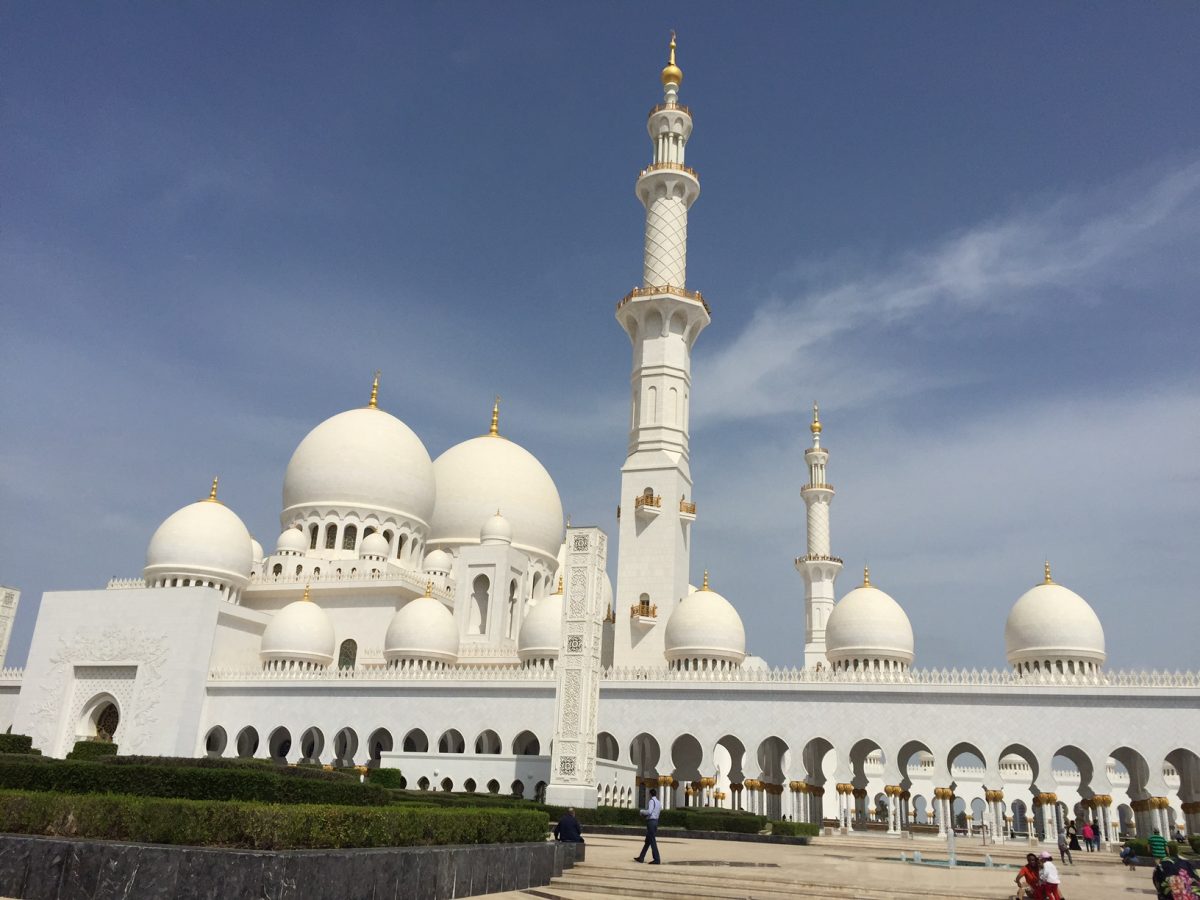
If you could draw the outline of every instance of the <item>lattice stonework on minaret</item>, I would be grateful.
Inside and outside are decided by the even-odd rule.
[[[808,507],[807,515],[810,552],[827,555],[830,551],[830,537],[827,512],[828,506],[818,499]]]
[[[654,200],[647,210],[644,261],[644,287],[656,287],[670,285],[683,288],[686,280],[687,208],[683,199],[676,197],[661,197]]]

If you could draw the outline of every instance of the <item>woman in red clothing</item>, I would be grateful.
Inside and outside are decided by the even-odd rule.
[[[1039,868],[1038,860],[1035,854],[1029,853],[1026,857],[1026,865],[1021,868],[1015,880],[1017,887],[1017,900],[1034,897],[1036,892],[1036,888],[1039,882],[1038,876]]]

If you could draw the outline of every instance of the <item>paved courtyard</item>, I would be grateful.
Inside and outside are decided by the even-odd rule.
[[[884,900],[888,898],[961,898],[965,900],[998,900],[1013,896],[1016,866],[1028,848],[1019,844],[985,847],[958,842],[959,861],[981,863],[988,852],[995,862],[1011,868],[960,867],[953,869],[900,864],[898,855],[919,850],[925,859],[946,860],[946,845],[934,841],[855,837],[824,837],[807,847],[719,841],[660,838],[663,865],[657,867],[633,863],[642,841],[632,837],[598,835],[587,839],[587,860],[547,887],[489,896],[506,900],[584,900],[588,898],[671,898],[725,898],[729,900],[838,897]],[[1114,853],[1075,853],[1075,866],[1063,866],[1064,897],[1074,900],[1098,900],[1154,896],[1149,869],[1126,870]]]

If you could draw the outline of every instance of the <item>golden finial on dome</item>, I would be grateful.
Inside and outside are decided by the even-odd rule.
[[[864,569],[863,582],[863,587],[870,587],[871,585],[869,573],[869,566],[864,565]]]
[[[428,598],[432,598],[433,582],[427,580],[424,597]]]
[[[1054,584],[1051,574],[1051,567],[1048,558],[1044,564],[1044,584]]]
[[[496,394],[494,401],[490,426],[488,432],[488,436],[499,437],[498,427],[500,396]]]
[[[310,592],[310,585],[306,583],[303,595],[301,600],[307,601],[311,601]]]
[[[813,416],[812,423],[810,427],[812,434],[819,435],[822,431],[822,426],[819,417],[819,404],[814,400],[813,407]]]
[[[709,583],[709,574],[707,568],[703,574],[703,580],[701,590],[706,591],[710,590]]]
[[[559,595],[563,594],[564,590],[563,576],[560,574],[558,577],[557,589],[555,593]]]
[[[672,29],[669,47],[669,61],[667,66],[662,70],[661,79],[664,86],[673,83],[677,86],[681,84],[683,76],[682,70],[676,64],[675,54],[676,46],[676,34]]]
[[[378,409],[378,391],[381,372],[380,370],[375,370],[368,407],[371,409]]]
[[[218,487],[219,477],[214,475],[212,482],[209,495],[207,499],[210,502],[220,502],[218,499]]]

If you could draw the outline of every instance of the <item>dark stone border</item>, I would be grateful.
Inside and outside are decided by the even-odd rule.
[[[675,828],[660,828],[657,833],[658,839],[680,838],[789,845],[809,845],[812,837],[806,836],[759,834],[679,829]],[[644,827],[604,825],[585,825],[581,827],[584,834],[644,836],[645,831]]]
[[[191,847],[0,834],[0,896],[38,900],[126,900],[147,898],[179,900],[381,900],[437,900],[545,886],[576,862],[575,845],[554,842],[424,847],[273,851]]]

